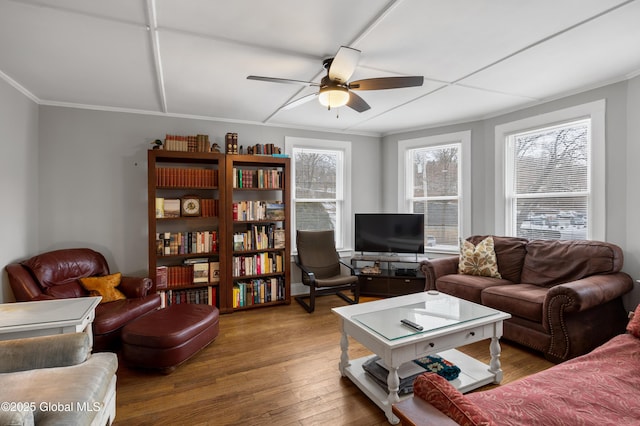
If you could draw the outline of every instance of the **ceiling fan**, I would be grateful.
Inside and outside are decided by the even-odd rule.
[[[424,80],[423,76],[383,77],[366,79],[348,82],[356,68],[361,52],[350,47],[342,46],[333,58],[323,60],[323,68],[328,72],[322,79],[320,83],[300,80],[249,75],[247,79],[261,81],[319,87],[319,91],[292,101],[284,105],[281,109],[285,110],[298,106],[318,97],[320,103],[330,109],[346,105],[358,112],[363,112],[371,108],[360,96],[351,91],[364,90],[379,90],[421,86]]]

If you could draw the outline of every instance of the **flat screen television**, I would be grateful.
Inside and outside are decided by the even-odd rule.
[[[368,214],[355,214],[355,251],[366,252],[409,253],[424,253],[424,214],[382,213],[372,213]]]

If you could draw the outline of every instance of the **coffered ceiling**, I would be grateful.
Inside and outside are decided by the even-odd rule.
[[[637,76],[640,70],[640,0],[232,0],[0,0],[0,76],[40,104],[148,113],[380,135],[490,117],[558,97]],[[335,54],[342,44],[362,51],[359,64],[351,80],[376,77],[420,75],[426,78],[422,87],[357,92],[372,108],[360,114],[346,107],[328,110],[315,100],[283,112],[282,105],[317,90],[312,87],[247,80],[249,74],[319,82],[323,75],[322,60]]]

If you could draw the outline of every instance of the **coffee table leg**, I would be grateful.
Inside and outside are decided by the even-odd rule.
[[[499,338],[495,336],[491,338],[490,349],[491,358],[490,363],[490,371],[495,374],[495,378],[494,383],[499,384],[502,380],[503,376],[503,372],[501,369],[501,364],[500,360],[501,348],[499,342]]]
[[[348,343],[348,337],[344,329],[342,329],[340,342],[341,354],[339,366],[339,370],[342,377],[346,377],[345,369],[350,365],[349,361],[348,350],[349,341]]]
[[[400,401],[398,393],[399,389],[399,384],[398,367],[389,367],[389,371],[387,381],[389,392],[387,400],[387,407],[386,414],[388,421],[392,424],[398,424],[399,420],[392,412],[392,405]]]

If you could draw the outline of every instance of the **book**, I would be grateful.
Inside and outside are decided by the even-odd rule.
[[[220,282],[220,262],[216,261],[213,261],[209,263],[209,282],[214,283]]]
[[[156,198],[155,201],[155,214],[156,218],[163,218],[165,214],[164,209],[164,198]]]
[[[193,283],[209,283],[209,264],[207,260],[203,261],[205,262],[193,263]]]
[[[168,267],[166,266],[158,266],[156,269],[156,288],[157,290],[162,289],[166,289],[168,285]]]
[[[281,248],[285,248],[286,236],[285,232],[287,232],[283,229],[277,229],[273,231],[273,247],[278,249]]]

